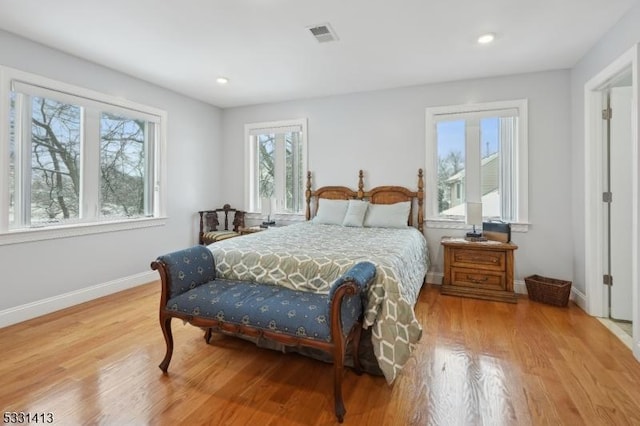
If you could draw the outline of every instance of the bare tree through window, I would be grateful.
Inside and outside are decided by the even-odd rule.
[[[283,204],[279,209],[283,211],[297,212],[302,210],[303,202],[302,196],[303,192],[304,174],[303,158],[301,154],[302,144],[300,132],[287,132],[283,133],[260,134],[257,141],[258,151],[258,191],[259,197],[272,198],[277,196],[276,192],[277,170],[276,164],[279,158],[284,164],[284,185]],[[278,149],[284,150],[284,155],[278,155]]]
[[[84,174],[93,173],[94,181],[99,181],[99,185],[91,189],[93,198],[99,203],[94,216],[115,218],[145,216],[148,210],[149,138],[148,121],[107,113],[99,113],[100,136],[83,139],[84,127],[83,107],[43,97],[23,96],[21,103],[13,93],[10,104],[10,168],[9,172],[10,222],[18,226],[37,226],[68,221],[81,218],[81,196]],[[95,161],[99,161],[99,170],[94,167],[82,167],[82,161],[92,161],[86,158],[86,151],[95,152]],[[17,122],[18,117],[30,119],[31,123],[26,132],[25,127]],[[23,109],[22,104],[28,107],[24,112],[18,111]],[[99,145],[90,148],[87,144]]]
[[[76,106],[45,98],[36,97],[32,99],[31,152],[31,223],[56,221],[79,217],[80,161],[81,109]]]
[[[100,209],[102,215],[127,217],[144,215],[145,211],[144,199],[146,162],[145,155],[145,122],[103,113],[101,120],[101,147],[100,151],[101,193],[101,200]]]

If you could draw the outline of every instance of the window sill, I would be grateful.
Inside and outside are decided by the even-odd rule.
[[[0,246],[21,243],[88,235],[126,230],[131,230],[159,226],[164,226],[166,222],[166,216],[159,218],[148,218],[116,221],[97,223],[88,223],[27,229],[15,230],[0,234]]]
[[[272,219],[279,219],[291,221],[304,221],[305,217],[304,213],[274,213],[270,215]],[[264,215],[259,212],[247,212],[246,217],[253,219],[263,219]]]
[[[466,224],[461,220],[443,219],[426,219],[426,228],[435,229],[445,229],[468,230],[471,226]],[[528,232],[530,224],[528,223],[511,223],[511,231],[514,232],[524,233]]]
[[[272,214],[270,218],[278,224],[287,225],[306,221],[304,213],[275,213],[277,214]],[[248,212],[245,216],[245,221],[248,223],[258,224],[265,220],[265,216],[258,212]]]

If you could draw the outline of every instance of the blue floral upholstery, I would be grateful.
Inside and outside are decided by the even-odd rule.
[[[333,283],[330,289],[329,298],[332,299],[337,289],[346,281],[354,281],[359,289],[359,294],[352,296],[346,296],[343,300],[341,308],[342,326],[344,334],[348,333],[352,325],[350,325],[345,322],[347,318],[350,318],[350,310],[353,303],[351,299],[355,297],[359,297],[364,301],[368,284],[375,278],[376,270],[374,263],[362,261],[356,264],[352,267],[335,281]],[[360,300],[359,307],[361,308],[365,303]]]
[[[202,284],[212,281],[216,278],[215,263],[212,253],[205,246],[196,246],[189,248],[158,257],[158,260],[166,264],[168,270],[170,289],[169,298],[177,296],[197,287]]]
[[[322,350],[331,354],[334,367],[334,392],[336,417],[341,424],[346,412],[342,395],[342,370],[344,366],[345,350],[351,333],[352,354],[356,371],[360,375],[358,352],[360,332],[358,325],[363,311],[362,295],[375,278],[376,266],[370,262],[359,262],[332,283],[328,294],[315,293],[278,286],[245,281],[217,279],[213,255],[205,246],[197,246],[162,256],[150,264],[152,269],[161,271],[162,291],[159,315],[166,346],[166,354],[159,367],[166,374],[173,354],[173,339],[171,329],[171,318],[180,318],[192,324],[208,328],[204,338],[208,344],[212,331],[218,328],[232,331],[224,325],[245,326],[236,328],[235,332],[255,335],[256,329],[269,339]],[[342,329],[343,336],[332,336],[332,326]],[[340,319],[330,318],[332,308],[340,314]]]
[[[293,336],[327,341],[331,341],[330,316],[331,299],[340,285],[347,281],[353,280],[360,288],[362,293],[375,275],[375,266],[368,262],[361,262],[353,267],[334,282],[329,294],[320,294],[303,291],[297,291],[277,286],[247,282],[216,279],[204,284],[195,286],[185,293],[180,293],[168,300],[166,307],[170,310],[203,318],[210,318],[225,322],[245,325]],[[362,303],[360,294],[350,295],[342,299],[341,314],[343,332],[346,336],[362,314]],[[176,275],[172,270],[171,275]],[[174,253],[172,260],[176,257]]]

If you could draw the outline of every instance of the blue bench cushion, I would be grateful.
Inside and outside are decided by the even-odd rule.
[[[298,291],[278,286],[238,281],[215,279],[168,300],[167,305],[168,309],[186,314],[213,319],[230,323],[241,324],[289,335],[327,341],[331,341],[329,310],[330,306],[329,295]],[[344,297],[341,309],[343,332],[348,333],[360,315],[362,307],[359,295]]]

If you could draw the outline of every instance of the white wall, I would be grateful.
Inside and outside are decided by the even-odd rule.
[[[98,284],[114,282],[149,270],[149,262],[161,253],[195,243],[196,226],[195,211],[227,202],[240,207],[244,201],[243,127],[245,123],[305,117],[309,119],[309,167],[314,173],[316,186],[335,184],[357,185],[357,169],[365,169],[367,188],[382,184],[397,184],[415,188],[416,170],[425,166],[424,112],[425,107],[529,98],[529,198],[531,227],[527,234],[513,234],[513,240],[521,247],[516,253],[516,280],[535,273],[572,280],[577,289],[584,292],[584,107],[583,84],[640,39],[640,4],[633,9],[570,71],[556,71],[429,85],[223,110],[191,99],[112,70],[0,31],[0,64],[31,72],[163,109],[168,111],[168,219],[167,226],[37,242],[0,246],[0,287],[5,290],[0,301],[0,314],[40,300],[83,290]],[[427,230],[435,272],[442,269],[438,239],[450,231]]]
[[[165,226],[44,241],[0,246],[0,286],[2,293],[0,300],[0,325],[5,313],[18,310],[26,304],[74,292],[79,293],[98,284],[120,282],[127,277],[150,271],[149,263],[162,253],[197,243],[195,212],[204,207],[213,207],[222,201],[219,190],[221,155],[221,113],[220,109],[186,97],[112,70],[63,53],[5,32],[0,31],[0,64],[131,100],[167,111],[168,185],[167,222]]]
[[[356,187],[358,169],[365,169],[365,188],[387,184],[396,184],[416,188],[418,168],[425,168],[425,107],[529,98],[529,214],[531,225],[529,232],[513,234],[513,240],[520,247],[516,254],[516,280],[535,273],[572,280],[572,258],[571,217],[565,213],[571,211],[570,100],[569,70],[554,71],[412,87],[230,109],[224,109],[222,116],[224,155],[224,171],[227,181],[223,197],[233,204],[242,205],[244,191],[244,123],[308,117],[309,168],[315,175],[314,187],[336,184]],[[453,231],[427,230],[434,272],[442,271],[442,256],[439,243],[441,235],[451,235]]]
[[[640,2],[624,16],[571,70],[571,116],[572,124],[571,153],[572,184],[571,188],[572,204],[572,233],[574,250],[573,263],[574,287],[584,293],[585,289],[585,215],[584,211],[585,205],[584,163],[585,159],[584,106],[584,87],[586,83],[608,65],[640,41]]]

